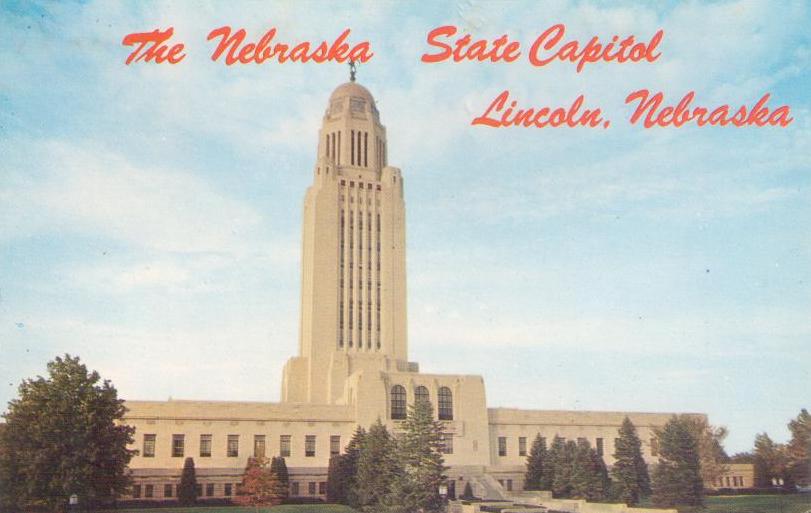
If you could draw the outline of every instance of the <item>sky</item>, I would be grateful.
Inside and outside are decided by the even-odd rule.
[[[347,2],[2,2],[0,10],[0,404],[12,400],[22,379],[45,373],[46,362],[63,353],[78,355],[129,399],[279,400],[282,364],[298,350],[301,206],[315,163],[318,131],[330,92],[348,77],[346,64],[284,63],[227,66],[212,60],[208,32],[223,25],[246,29],[252,42],[276,26],[278,42],[331,41],[350,27],[350,42],[370,41],[374,57],[358,67],[358,81],[372,91],[388,133],[389,164],[401,167],[406,184],[409,355],[426,372],[483,375],[490,407],[623,411],[702,412],[731,431],[724,445],[730,454],[751,449],[755,434],[766,431],[779,442],[788,439],[787,422],[810,404],[811,354],[811,6],[804,2],[486,2],[460,0],[445,3]],[[506,33],[526,53],[535,38],[554,23],[566,24],[566,40],[631,35],[645,41],[662,28],[661,56],[655,63],[595,63],[578,73],[570,62],[533,68],[524,56],[514,63],[421,63],[429,31],[444,24],[489,41]],[[751,105],[768,92],[772,108],[789,104],[794,121],[786,128],[688,127],[649,129],[630,124],[626,94],[641,88],[662,92],[671,106],[692,90],[698,106]],[[470,125],[504,89],[524,106],[567,106],[580,94],[612,120],[611,128],[490,128]],[[172,26],[187,55],[181,64],[123,63],[131,50],[121,44],[124,35]]]

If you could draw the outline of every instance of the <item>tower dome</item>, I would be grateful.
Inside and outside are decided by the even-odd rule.
[[[337,99],[349,96],[350,97],[364,99],[374,105],[374,99],[371,93],[363,86],[354,81],[350,81],[340,85],[334,90],[330,96],[330,102]]]

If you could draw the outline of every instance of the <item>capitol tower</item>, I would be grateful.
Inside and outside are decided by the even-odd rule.
[[[317,160],[313,170],[313,182],[306,192],[303,217],[300,338],[298,357],[291,358],[285,367],[282,391],[282,401],[324,404],[344,404],[350,401],[346,381],[349,376],[361,369],[397,370],[407,368],[406,279],[405,258],[405,214],[402,177],[399,169],[387,165],[387,138],[373,97],[367,89],[354,81],[354,72],[352,80],[337,87],[330,96],[318,140]]]
[[[290,497],[326,500],[329,459],[342,453],[359,426],[367,428],[380,420],[396,436],[402,433],[410,406],[422,401],[430,403],[433,415],[443,426],[442,455],[447,468],[447,491],[450,498],[469,483],[478,497],[508,501],[523,489],[528,451],[534,440],[550,445],[557,438],[590,444],[607,465],[613,464],[619,430],[626,416],[633,422],[643,443],[643,457],[649,464],[659,461],[655,433],[671,419],[672,413],[565,411],[488,407],[482,375],[421,373],[417,363],[408,361],[406,301],[405,212],[401,171],[388,165],[386,131],[371,93],[352,78],[332,91],[319,133],[313,179],[304,198],[302,241],[301,297],[299,352],[284,365],[280,402],[181,400],[157,401],[127,400],[125,423],[136,429],[131,449],[137,452],[130,464],[134,484],[127,500],[175,500],[185,457],[194,457],[201,498],[231,501],[235,497],[249,458],[281,457],[289,468]],[[528,393],[539,396],[555,393],[543,377],[544,366],[551,362],[530,362],[538,371],[537,388]]]

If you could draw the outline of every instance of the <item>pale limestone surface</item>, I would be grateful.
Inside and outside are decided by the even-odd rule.
[[[300,339],[298,355],[289,359],[284,368],[280,403],[193,401],[127,401],[127,422],[136,428],[134,448],[141,452],[130,462],[142,500],[151,484],[152,500],[163,500],[165,486],[177,483],[185,457],[194,457],[204,496],[223,497],[230,483],[232,492],[256,443],[264,437],[265,456],[282,455],[282,440],[289,437],[289,454],[284,455],[291,472],[291,493],[302,496],[322,496],[331,449],[338,445],[342,451],[358,425],[367,427],[379,418],[397,433],[399,420],[392,420],[392,387],[403,386],[407,404],[413,404],[417,387],[424,386],[437,415],[440,388],[450,390],[452,419],[444,421],[454,449],[445,458],[458,494],[468,479],[490,482],[495,493],[522,489],[527,450],[538,433],[550,444],[555,435],[569,439],[586,438],[594,446],[600,441],[606,463],[611,465],[617,429],[627,414],[639,430],[646,460],[655,461],[650,441],[655,427],[662,426],[673,414],[663,413],[540,411],[487,407],[484,382],[481,376],[421,374],[416,363],[408,361],[406,312],[405,211],[401,170],[388,166],[386,132],[371,93],[353,81],[339,86],[331,95],[319,135],[313,182],[305,194],[303,213]],[[183,436],[183,455],[172,454],[173,437]],[[155,438],[154,456],[144,455],[145,438]],[[211,439],[211,455],[200,455],[203,438]],[[228,455],[228,439],[236,443],[236,455]]]

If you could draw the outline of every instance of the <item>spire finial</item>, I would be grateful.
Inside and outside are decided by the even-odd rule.
[[[354,60],[350,60],[349,62],[350,74],[350,81],[353,82],[355,81],[355,77],[357,69],[356,64]]]

